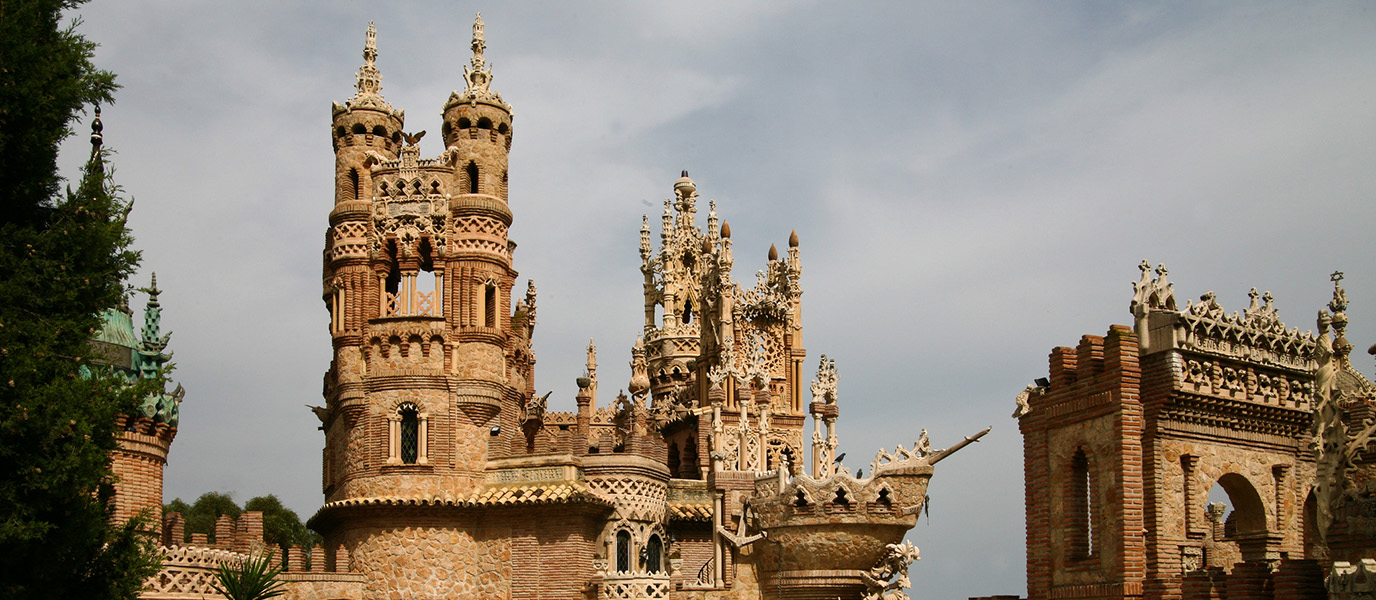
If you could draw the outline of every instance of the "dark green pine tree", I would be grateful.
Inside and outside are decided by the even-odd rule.
[[[125,280],[138,263],[124,219],[128,209],[107,177],[98,116],[94,128],[92,153],[77,190],[59,196],[55,151],[85,105],[110,101],[114,75],[97,69],[89,62],[95,45],[69,27],[59,28],[63,10],[77,7],[78,1],[5,1],[0,9],[0,204],[0,558],[0,599],[65,598],[134,599],[145,578],[157,571],[158,559],[150,537],[139,532],[153,526],[145,520],[111,524],[113,484],[109,455],[117,443],[116,415],[131,414],[138,401],[164,382],[153,378],[127,387],[121,378],[98,366],[88,340],[100,324],[100,312],[122,301]]]

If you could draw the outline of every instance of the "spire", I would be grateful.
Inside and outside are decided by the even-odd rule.
[[[102,156],[103,146],[103,124],[100,117],[101,113],[99,105],[94,105],[94,118],[91,125],[92,130],[91,137],[92,150],[88,167],[90,171],[87,176],[97,185],[103,185],[104,163]]]
[[[91,143],[93,147],[93,152],[98,153],[102,147],[103,141],[103,124],[100,118],[101,112],[99,105],[95,105],[94,110],[94,118],[92,125]]]
[[[357,73],[356,94],[347,103],[348,108],[374,108],[388,111],[392,111],[392,107],[383,99],[380,93],[382,76],[375,63],[377,57],[376,40],[376,29],[373,22],[370,22],[365,35],[365,43],[363,53],[364,62]]]
[[[1340,270],[1331,274],[1330,279],[1334,284],[1333,298],[1327,307],[1332,311],[1332,322],[1334,333],[1333,351],[1341,369],[1350,369],[1349,354],[1354,346],[1345,338],[1345,330],[1348,323],[1348,318],[1345,312],[1348,305],[1346,293],[1340,285],[1344,275]]]
[[[510,111],[510,106],[505,103],[497,93],[491,91],[490,87],[492,79],[491,68],[486,64],[484,53],[486,46],[484,32],[484,25],[480,12],[475,18],[472,30],[472,40],[470,46],[473,54],[469,65],[465,66],[464,77],[467,85],[462,93],[454,92],[451,96],[449,105],[461,102],[466,102],[473,104],[480,102],[492,103]]]
[[[143,351],[151,353],[161,353],[166,347],[171,334],[162,335],[160,329],[160,315],[161,311],[159,297],[161,290],[157,286],[155,272],[151,277],[151,281],[149,287],[139,290],[149,295],[144,314],[145,321],[141,337],[141,344]]]

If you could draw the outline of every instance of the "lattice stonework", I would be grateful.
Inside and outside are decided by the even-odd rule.
[[[605,598],[617,600],[652,600],[665,599],[669,598],[670,584],[666,582],[647,580],[642,580],[606,582],[605,587]]]
[[[501,221],[487,217],[475,216],[459,218],[456,223],[456,230],[460,233],[481,233],[496,236],[505,236],[507,232],[506,226]]]
[[[244,556],[240,554],[211,548],[181,546],[168,548],[162,570],[146,581],[142,596],[155,598],[172,596],[199,598],[203,596],[219,597],[218,593],[211,587],[211,583],[216,581],[215,572],[222,563],[243,560]]]
[[[589,486],[615,504],[614,518],[643,521],[661,521],[666,513],[666,487],[647,480],[638,478],[608,478],[606,479],[589,479]]]
[[[452,242],[457,250],[462,251],[477,251],[488,252],[505,256],[508,248],[504,245],[495,241],[478,239],[459,239]]]

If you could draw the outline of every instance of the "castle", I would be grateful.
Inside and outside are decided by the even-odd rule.
[[[705,229],[699,226],[697,185],[685,172],[664,204],[657,249],[647,216],[639,233],[644,285],[644,332],[630,349],[631,381],[616,397],[599,393],[596,347],[588,345],[586,374],[576,380],[576,412],[552,412],[535,390],[536,287],[519,291],[509,231],[514,212],[508,198],[508,157],[514,133],[512,107],[493,90],[481,17],[475,23],[464,91],[454,92],[443,106],[443,153],[422,159],[416,134],[403,132],[404,114],[382,98],[374,27],[368,28],[354,96],[332,109],[335,196],[324,239],[322,296],[329,314],[334,357],[324,378],[324,406],[313,408],[324,433],[322,487],[326,501],[308,524],[326,539],[322,548],[294,549],[284,557],[287,598],[903,598],[916,548],[903,537],[916,523],[935,464],[989,431],[934,450],[924,430],[912,447],[880,452],[863,472],[852,473],[837,457],[838,370],[824,355],[809,384],[802,335],[800,242],[794,232],[783,255],[772,247],[753,287],[734,282],[731,229],[708,202]],[[201,538],[184,545],[177,514],[163,519],[167,563],[144,597],[173,598],[209,593],[210,569],[261,548],[261,516],[249,512],[237,522],[222,517],[213,545]],[[152,485],[131,492],[151,495]]]
[[[1376,566],[1376,503],[1372,503],[1376,458],[1365,451],[1373,433],[1371,418],[1376,412],[1376,387],[1353,367],[1348,356],[1354,346],[1345,338],[1347,297],[1335,272],[1333,299],[1319,314],[1317,334],[1282,324],[1270,294],[1250,290],[1250,307],[1228,315],[1210,291],[1180,309],[1164,265],[1153,270],[1145,260],[1130,305],[1134,326],[1112,326],[1104,336],[1085,335],[1074,348],[1055,348],[1050,355],[1049,374],[1019,394],[1016,414],[1024,440],[1028,599],[1073,598],[1293,599],[1370,597]],[[1213,485],[1223,488],[1233,508],[1208,501]]]

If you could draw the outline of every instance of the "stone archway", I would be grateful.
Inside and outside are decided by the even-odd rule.
[[[1320,543],[1317,522],[1317,502],[1315,494],[1312,489],[1306,496],[1301,513],[1301,528],[1304,551],[1304,558],[1309,559],[1319,558]]]
[[[1268,543],[1271,539],[1265,505],[1255,485],[1246,477],[1237,473],[1225,473],[1217,479],[1216,483],[1227,495],[1232,511],[1228,516],[1225,528],[1228,533],[1225,541],[1236,543],[1243,561],[1264,559],[1267,555]]]
[[[1229,520],[1235,524],[1236,532],[1240,535],[1267,531],[1266,509],[1256,488],[1245,476],[1237,473],[1224,473],[1216,482],[1226,493],[1233,510]]]

